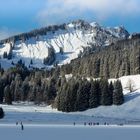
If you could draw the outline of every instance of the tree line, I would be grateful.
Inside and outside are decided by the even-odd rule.
[[[70,80],[66,81],[65,80],[60,84],[63,84],[59,90],[56,99],[56,107],[61,111],[68,112],[79,111],[83,111],[88,109],[95,108],[101,105],[106,106],[115,105],[119,105],[123,104],[124,100],[122,86],[120,81],[118,79],[117,81],[113,83],[111,82],[109,83],[107,79],[94,80],[90,79],[89,82],[87,79],[77,78],[71,78]]]
[[[97,107],[100,105],[110,105],[114,104],[116,105],[120,105],[123,103],[123,99],[122,88],[121,84],[118,80],[115,84],[110,83],[110,85],[107,80],[92,80],[92,79],[89,81],[85,78],[77,76],[77,77],[74,76],[68,80],[68,79],[65,78],[65,75],[61,75],[58,70],[57,74],[55,70],[55,72],[44,70],[35,69],[31,70],[27,69],[24,65],[19,63],[16,67],[5,70],[1,68],[0,69],[0,103],[12,104],[13,101],[31,101],[37,104],[45,103],[52,106],[57,108],[62,111],[66,112],[75,111],[80,111],[85,110],[91,108]]]

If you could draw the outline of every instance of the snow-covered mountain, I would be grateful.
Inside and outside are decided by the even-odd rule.
[[[100,26],[98,23],[92,22],[94,23],[89,23],[85,21],[81,20],[77,20],[79,21],[74,21],[70,23],[66,24],[50,26],[44,28],[19,35],[0,41],[0,49],[1,63],[3,67],[7,67],[12,66],[11,63],[13,60],[13,63],[17,63],[18,60],[22,59],[26,66],[40,67],[39,68],[56,63],[60,64],[60,65],[68,63],[73,59],[77,58],[81,52],[83,52],[85,48],[93,46],[97,47],[106,46],[118,40],[124,39],[128,37],[130,35],[129,34],[124,27],[116,27],[112,28]],[[43,64],[44,60],[46,60],[45,63],[46,65]],[[8,56],[9,59],[7,59],[7,56]],[[5,57],[6,59],[2,59]]]

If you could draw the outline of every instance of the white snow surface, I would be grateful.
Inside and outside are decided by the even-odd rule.
[[[124,92],[125,102],[123,105],[117,106],[114,105],[110,106],[101,106],[97,108],[86,110],[88,111],[78,112],[64,113],[51,108],[51,106],[43,105],[34,105],[33,103],[23,102],[17,103],[13,103],[13,105],[0,105],[4,110],[5,112],[5,118],[1,120],[0,119],[0,123],[5,123],[9,122],[14,123],[17,121],[21,121],[21,120],[28,123],[59,124],[71,124],[74,122],[80,124],[84,122],[97,122],[97,121],[101,123],[108,122],[112,124],[120,123],[121,122],[129,124],[140,124],[140,105],[139,107],[140,99],[140,75],[133,75],[129,76],[125,76],[118,78],[121,80],[123,87]],[[134,89],[133,87],[134,92],[130,92],[128,88],[128,83],[130,83],[130,81],[134,81],[133,84]],[[110,79],[110,81],[113,81],[117,79],[115,79]]]
[[[117,40],[125,38],[127,33],[125,29],[121,27],[110,28],[106,28],[102,26],[95,22],[90,24],[84,21],[83,25],[82,26],[82,22],[78,22],[74,23],[74,22],[67,24],[65,29],[58,29],[58,30],[54,32],[50,31],[45,35],[39,35],[36,37],[29,38],[29,39],[25,41],[21,41],[21,40],[15,42],[15,43],[11,42],[3,44],[0,45],[0,55],[2,59],[3,57],[4,52],[5,52],[9,53],[10,49],[10,44],[12,45],[13,51],[13,56],[12,60],[6,60],[5,59],[5,63],[2,63],[2,67],[7,68],[7,66],[11,67],[11,65],[8,64],[12,62],[16,63],[19,59],[22,59],[26,66],[30,65],[31,58],[33,61],[33,67],[40,67],[38,68],[45,67],[43,63],[43,59],[47,57],[48,57],[48,48],[52,47],[55,51],[56,55],[56,60],[59,65],[67,64],[68,63],[72,60],[78,57],[79,53],[82,52],[85,47],[89,47],[89,44],[93,44],[97,46],[104,46],[108,45]],[[60,55],[60,48],[63,48],[64,53]]]

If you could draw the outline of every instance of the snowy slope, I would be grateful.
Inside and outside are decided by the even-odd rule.
[[[116,106],[114,105],[109,107],[105,106],[101,106],[97,108],[93,109],[90,109],[84,112],[76,113],[79,114],[91,116],[99,116],[113,118],[124,119],[133,121],[140,122],[140,89],[140,75],[131,75],[129,76],[124,76],[119,78],[119,79],[121,82],[123,87],[123,91],[125,99],[125,103],[124,104],[120,106]],[[130,92],[129,88],[130,84],[131,84],[133,91],[134,92]],[[117,79],[111,79],[108,81],[114,81]]]
[[[66,24],[63,29],[58,27],[58,29],[56,30],[51,31],[46,31],[46,34],[44,35],[37,34],[35,37],[31,37],[23,41],[23,40],[18,39],[15,41],[2,41],[1,45],[0,46],[0,55],[2,59],[3,57],[4,52],[5,52],[9,53],[10,49],[11,46],[12,48],[12,54],[13,52],[12,60],[5,60],[5,64],[6,62],[8,63],[12,61],[16,63],[19,59],[21,59],[25,62],[26,66],[30,65],[31,58],[33,61],[33,66],[36,67],[44,67],[43,63],[43,59],[47,57],[48,57],[48,50],[49,48],[53,48],[55,52],[56,56],[56,62],[60,64],[64,64],[68,63],[73,59],[77,58],[80,52],[83,52],[84,48],[91,46],[88,44],[91,44],[97,46],[106,46],[119,39],[123,39],[129,36],[129,34],[125,29],[124,27],[107,28],[103,27],[96,23],[95,22],[91,23],[82,20],[78,20],[71,23]],[[60,54],[60,49],[62,49],[64,54]],[[2,63],[2,67],[6,65]]]

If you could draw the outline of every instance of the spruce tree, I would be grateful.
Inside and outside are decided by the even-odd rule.
[[[109,102],[110,100],[109,104],[112,105],[113,103],[113,97],[114,87],[112,82],[110,82],[109,85],[109,99],[110,97]]]
[[[8,84],[4,89],[4,91],[5,103],[9,105],[12,104],[12,96],[10,90],[10,86]]]
[[[67,112],[71,112],[72,111],[72,107],[71,102],[73,98],[72,96],[71,89],[69,85],[68,83],[66,88],[65,91],[63,91],[65,95],[63,96],[65,96],[64,99],[64,110],[63,111]]]
[[[67,82],[65,76],[62,76],[61,80],[59,81],[60,83],[59,82],[59,87],[56,99],[55,103],[56,101],[56,106],[59,111],[65,110],[64,109],[64,100],[65,92],[63,91],[67,88],[66,85],[67,87]]]
[[[10,89],[12,97],[13,102],[15,98],[14,96],[15,92],[15,88],[16,82],[14,81],[12,81],[10,85]]]
[[[88,86],[89,86],[88,83],[84,83],[84,81],[81,81],[79,84],[79,88],[77,92],[77,94],[76,107],[77,111],[83,111],[89,108],[89,102],[88,104],[89,98],[90,87],[89,89]]]
[[[29,85],[27,77],[22,84],[21,89],[22,87],[23,94],[22,99],[23,101],[27,100],[28,95],[29,91]]]
[[[114,85],[113,99],[113,104],[116,105],[120,105],[124,103],[124,99],[122,86],[121,82],[118,80],[117,80]]]
[[[67,92],[68,87],[68,83],[66,82],[61,88],[58,93],[57,98],[57,106],[59,111],[67,112],[67,99],[68,101],[66,94],[68,91]],[[67,95],[68,95],[68,94],[67,93]]]
[[[108,80],[106,79],[102,79],[100,84],[101,92],[101,97],[100,101],[101,105],[106,105],[104,106],[109,105],[111,104],[110,94],[109,89]]]
[[[22,89],[21,91],[22,81],[22,79],[20,74],[17,74],[15,78],[15,86],[14,97],[14,101],[20,101],[21,99],[22,94],[21,93]],[[22,91],[22,93],[23,93],[23,92]]]
[[[66,108],[66,112],[71,112],[76,111],[76,103],[77,95],[77,91],[79,87],[79,83],[76,81],[74,80],[76,79],[71,79],[70,81],[69,79],[68,85],[66,91],[64,91],[65,93],[65,98],[66,104],[65,102]]]
[[[52,78],[53,79],[50,79],[48,87],[47,96],[46,97],[48,105],[49,104],[51,104],[54,100],[56,96],[56,86],[55,88],[56,83],[56,79]]]
[[[99,106],[99,93],[100,95],[99,90],[99,86],[98,81],[93,81],[92,79],[91,83],[91,87],[89,101],[89,108],[95,108]]]
[[[70,98],[71,99],[70,103],[71,107],[71,111],[76,111],[76,105],[77,93],[79,86],[79,84],[77,80],[73,79],[72,79],[70,83],[71,84],[70,87],[71,94],[69,95],[71,95]]]

